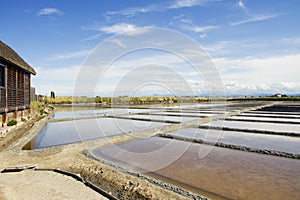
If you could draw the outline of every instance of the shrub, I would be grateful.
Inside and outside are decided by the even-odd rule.
[[[7,123],[7,126],[13,126],[17,124],[17,121],[13,119],[11,120]]]
[[[40,109],[39,113],[40,111],[40,115],[43,115],[45,113],[44,109]]]
[[[28,121],[24,118],[21,118],[22,123],[23,122],[24,122]]]

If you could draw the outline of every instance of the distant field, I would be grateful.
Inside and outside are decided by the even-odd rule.
[[[62,96],[58,96],[55,98],[47,98],[44,102],[51,104],[61,104],[84,103],[93,103],[105,105],[116,104],[129,104],[133,105],[152,104],[163,104],[184,103],[201,103],[219,101],[300,101],[300,97],[243,97],[236,97],[218,98],[196,97],[153,97],[149,96],[145,97],[100,97],[82,97]]]

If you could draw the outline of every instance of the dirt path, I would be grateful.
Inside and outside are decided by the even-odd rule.
[[[106,199],[98,193],[91,189],[85,186],[82,182],[76,181],[75,182],[73,178],[53,172],[47,171],[43,171],[25,170],[21,172],[5,173],[0,173],[0,187],[2,191],[2,198],[7,200],[16,199],[30,200],[35,199],[40,199],[42,200],[51,199]]]

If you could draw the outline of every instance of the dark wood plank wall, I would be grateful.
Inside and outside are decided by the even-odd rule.
[[[6,103],[5,98],[6,100],[6,89],[2,87],[0,87],[0,113],[3,113],[5,111]]]
[[[9,64],[6,63],[6,84],[4,88],[2,86],[0,89],[0,112],[4,112],[6,107],[8,110],[8,112],[15,111],[16,109],[19,110],[30,108],[30,74],[27,72],[13,65]]]

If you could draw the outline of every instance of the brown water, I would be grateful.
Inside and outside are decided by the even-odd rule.
[[[185,142],[153,137],[153,138],[138,140],[120,144],[117,146],[113,146],[94,150],[95,155],[112,161],[129,168],[133,165],[132,169],[148,167],[149,163],[161,162],[173,154],[176,149],[172,148],[167,148],[162,151],[158,151],[170,143],[178,149],[182,148],[182,150],[189,146],[185,152],[177,159],[173,163],[155,171],[146,173],[145,174],[179,186],[204,196],[215,199],[300,199],[300,161],[296,160],[258,154],[243,152],[197,144],[192,144]],[[146,151],[151,152],[155,152],[152,157],[145,160],[143,156],[135,157],[132,153],[138,154],[142,151],[144,155]],[[203,152],[210,152],[203,158],[199,158],[199,150],[204,156]],[[119,151],[123,149],[127,151]]]

